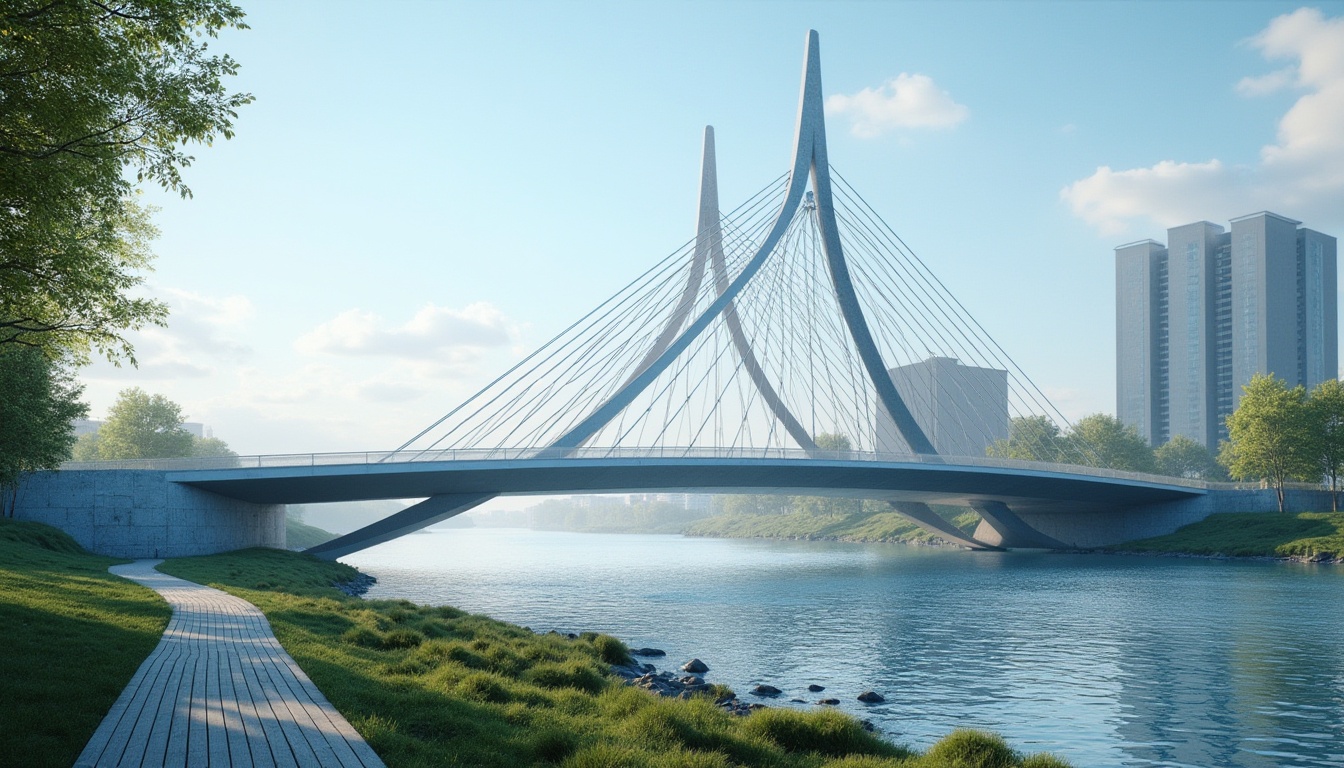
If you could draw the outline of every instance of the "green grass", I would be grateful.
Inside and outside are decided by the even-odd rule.
[[[625,685],[608,673],[608,664],[626,658],[626,647],[614,638],[589,633],[572,640],[556,634],[537,635],[526,629],[447,607],[429,608],[402,601],[367,601],[346,597],[329,585],[352,578],[355,569],[290,552],[251,550],[223,555],[173,560],[160,567],[164,572],[224,589],[260,606],[281,642],[325,694],[390,766],[514,766],[558,764],[572,768],[623,766],[762,766],[812,768],[940,767],[1001,764],[920,756],[874,737],[851,718],[833,710],[768,709],[743,718],[726,715],[707,697],[684,700],[663,699]],[[1064,765],[1060,763],[1030,763],[1014,753],[1010,765]]]
[[[1116,551],[1164,553],[1181,553],[1203,555],[1290,557],[1309,559],[1339,559],[1344,556],[1344,513],[1233,513],[1213,515],[1204,520],[1184,527],[1169,535],[1123,543],[1107,548]]]
[[[0,625],[4,631],[4,647],[0,654],[0,764],[12,760],[27,766],[70,766],[134,673],[158,642],[170,615],[169,606],[153,591],[107,573],[107,567],[122,561],[88,554],[64,533],[45,525],[0,519]]]
[[[721,515],[696,521],[686,528],[685,535],[730,538],[762,538],[877,542],[929,543],[940,540],[934,535],[893,512],[860,512],[840,515],[814,515],[803,513],[776,515]],[[956,507],[934,507],[936,512],[966,533],[973,532],[981,519],[975,512]]]
[[[332,533],[320,528],[306,524],[296,518],[286,515],[286,545],[289,549],[302,550],[321,544],[336,538],[337,534]]]

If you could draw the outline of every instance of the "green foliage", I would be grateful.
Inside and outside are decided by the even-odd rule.
[[[1227,419],[1229,438],[1223,445],[1219,460],[1228,468],[1231,476],[1237,479],[1265,479],[1275,487],[1280,512],[1284,511],[1284,485],[1289,479],[1312,480],[1318,478],[1314,441],[1305,389],[1299,385],[1291,389],[1281,380],[1272,375],[1257,374],[1243,388],[1243,396],[1237,408]]]
[[[1008,440],[997,440],[987,448],[987,455],[991,457],[1027,461],[1035,461],[1053,463],[1061,462],[1069,453],[1067,441],[1054,421],[1044,416],[1028,416],[1011,418]]]
[[[1344,476],[1344,384],[1333,378],[1321,383],[1311,392],[1307,402],[1308,420],[1315,437],[1315,454],[1317,465],[1317,473],[1327,479],[1332,499],[1332,511],[1338,511],[1338,494],[1341,476]]]
[[[158,643],[171,611],[153,591],[107,573],[107,567],[119,561],[88,554],[65,533],[45,525],[0,519],[0,627],[4,627],[5,649],[0,658],[0,762],[32,766],[70,766],[141,663]]]
[[[194,457],[213,458],[237,457],[236,453],[230,449],[224,440],[214,437],[207,437],[203,438],[193,436],[190,456]]]
[[[971,730],[957,730],[932,746],[920,761],[922,765],[935,766],[942,768],[1011,768],[1020,764],[1021,758],[997,735]]]
[[[161,570],[224,589],[256,604],[264,611],[282,645],[389,765],[461,765],[510,767],[551,763],[569,766],[771,766],[775,768],[816,768],[833,765],[855,768],[891,768],[905,763],[907,750],[880,741],[855,721],[835,711],[764,710],[745,718],[728,715],[703,696],[686,700],[664,699],[621,684],[608,671],[607,661],[626,650],[616,639],[590,633],[573,640],[555,633],[538,635],[526,629],[446,607],[423,607],[404,601],[367,601],[346,597],[326,585],[353,575],[353,569],[293,553],[255,550],[166,562]],[[427,638],[416,647],[400,647],[386,638],[409,629]]]
[[[62,363],[51,359],[39,349],[14,345],[0,345],[0,496],[0,506],[8,517],[12,512],[10,506],[11,494],[23,473],[44,469],[53,469],[70,457],[74,440],[71,421],[86,414],[87,407],[78,400],[82,390]]]
[[[1303,513],[1288,515],[1257,513],[1228,513],[1209,516],[1204,520],[1181,528],[1172,534],[1114,545],[1108,548],[1115,551],[1237,556],[1286,557],[1337,559],[1344,557],[1344,513]]]
[[[1177,435],[1154,451],[1157,472],[1172,477],[1218,481],[1227,479],[1226,472],[1218,462],[1212,451],[1199,443],[1183,435]]]
[[[0,344],[24,344],[64,350],[83,358],[91,348],[111,358],[134,358],[122,330],[162,323],[167,309],[162,303],[128,295],[142,280],[150,259],[147,243],[155,235],[146,211],[133,200],[134,184],[146,179],[189,196],[179,172],[193,160],[183,149],[188,142],[210,143],[216,136],[231,137],[236,109],[251,100],[249,95],[228,93],[221,82],[238,71],[230,57],[209,55],[204,39],[226,28],[243,28],[241,10],[225,0],[125,0],[112,5],[83,1],[9,0],[0,13],[0,198],[0,339]]]
[[[1066,439],[1074,449],[1072,453],[1081,458],[1082,463],[1091,466],[1125,471],[1150,473],[1155,471],[1154,452],[1133,426],[1125,425],[1116,418],[1107,414],[1097,413],[1082,418],[1075,423]]]
[[[764,538],[882,542],[934,542],[937,537],[897,514],[886,502],[863,501],[861,511],[844,515],[820,516],[808,513],[772,514],[724,514],[698,521],[685,530],[685,535],[734,538]],[[935,512],[966,533],[972,533],[981,520],[978,514],[963,507],[932,505]],[[727,499],[736,497],[717,497]]]
[[[744,729],[748,734],[757,735],[777,745],[785,751],[793,753],[816,753],[836,757],[854,754],[890,757],[908,757],[910,752],[882,741],[867,731],[854,719],[833,710],[821,710],[813,712],[774,708],[759,711],[748,719]]]
[[[99,430],[98,451],[101,460],[111,460],[186,457],[192,454],[193,436],[181,426],[184,419],[179,406],[162,395],[150,395],[139,388],[133,387],[122,391],[110,410],[108,418]]]

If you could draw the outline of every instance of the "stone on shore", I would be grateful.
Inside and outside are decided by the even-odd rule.
[[[811,684],[806,688],[810,692],[821,692],[825,690],[825,686],[823,686],[816,684]]]
[[[833,698],[824,698],[818,700],[816,704],[823,705],[833,706],[841,704],[840,703],[839,699]]]
[[[635,656],[648,657],[662,657],[666,656],[666,652],[663,650],[655,648],[637,648],[630,651],[631,654]]]
[[[693,658],[681,667],[682,670],[693,674],[702,674],[709,671],[708,666],[703,662],[697,658]]]
[[[771,697],[780,695],[782,691],[776,687],[768,684],[758,684],[751,691],[752,694],[759,696],[769,696]]]
[[[870,690],[862,693],[857,697],[860,702],[871,704],[881,703],[885,702],[885,698],[879,694]]]

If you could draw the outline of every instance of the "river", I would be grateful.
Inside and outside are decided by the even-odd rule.
[[[1344,766],[1344,566],[1023,552],[985,553],[898,545],[684,538],[679,536],[578,534],[506,529],[452,529],[411,535],[342,559],[379,578],[368,596],[454,606],[545,631],[610,633],[632,645],[664,648],[669,658],[652,660],[666,670],[697,656],[712,668],[706,679],[727,684],[749,701],[754,683],[770,683],[786,692],[772,706],[796,706],[787,699],[835,696],[846,711],[871,721],[892,741],[924,748],[957,726],[993,730],[1023,752],[1051,751],[1079,766]],[[871,688],[887,702],[867,707],[854,697]],[[824,695],[806,692],[812,682],[827,687]]]

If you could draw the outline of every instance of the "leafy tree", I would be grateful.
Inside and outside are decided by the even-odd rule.
[[[1339,480],[1344,473],[1344,386],[1338,379],[1330,379],[1321,383],[1310,393],[1307,404],[1309,423],[1316,437],[1315,443],[1318,474],[1326,478],[1331,493],[1332,511],[1338,511]]]
[[[148,180],[189,197],[180,172],[192,162],[185,145],[231,137],[237,108],[252,100],[250,95],[227,92],[221,81],[237,72],[237,62],[209,52],[207,40],[227,28],[244,28],[242,11],[226,0],[9,0],[0,5],[0,344],[66,349],[82,360],[92,349],[112,359],[134,357],[122,331],[163,322],[167,308],[160,302],[131,296],[150,260],[147,243],[155,235],[146,210],[132,199],[136,184]]]
[[[79,462],[91,462],[101,460],[100,449],[100,438],[98,432],[91,432],[79,436],[74,442],[72,454],[72,460]]]
[[[184,419],[179,406],[162,395],[150,395],[137,387],[122,391],[110,410],[108,419],[100,429],[98,444],[99,458],[105,460],[187,457],[192,455],[194,436],[181,426]]]
[[[226,442],[218,438],[212,437],[201,438],[193,436],[192,450],[190,455],[194,457],[236,457],[237,453],[230,449]]]
[[[991,457],[1054,463],[1060,461],[1068,452],[1065,439],[1055,422],[1044,416],[1013,417],[1010,423],[1009,439],[996,441],[987,448],[987,455]]]
[[[848,436],[842,433],[818,433],[814,440],[818,448],[824,451],[837,452],[848,452],[852,450],[852,443]]]
[[[1072,454],[1078,456],[1086,465],[1125,471],[1140,472],[1153,472],[1156,468],[1152,449],[1133,426],[1123,424],[1116,418],[1107,414],[1099,413],[1084,417],[1074,424],[1067,440],[1073,449]]]
[[[1177,435],[1154,451],[1154,456],[1158,472],[1165,475],[1190,479],[1219,480],[1225,479],[1226,474],[1213,453],[1206,447],[1183,435]]]
[[[1275,489],[1280,513],[1284,511],[1284,484],[1291,479],[1310,480],[1318,476],[1305,389],[1300,385],[1289,390],[1284,381],[1272,375],[1257,374],[1243,389],[1243,396],[1238,407],[1227,419],[1229,439],[1223,444],[1219,459],[1228,469],[1231,476],[1239,480],[1259,478],[1269,481]]]
[[[72,421],[85,415],[88,408],[78,399],[82,391],[62,361],[53,360],[37,349],[0,346],[0,491],[6,516],[13,515],[13,494],[22,475],[27,472],[54,468],[69,458],[74,439]]]

